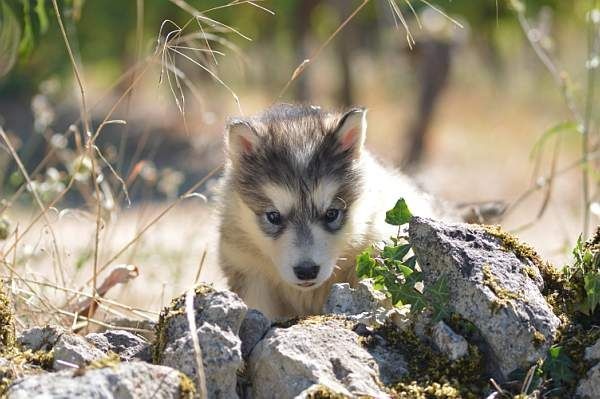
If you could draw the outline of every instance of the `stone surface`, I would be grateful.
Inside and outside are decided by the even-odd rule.
[[[432,327],[431,334],[433,342],[438,349],[452,360],[456,360],[467,355],[468,353],[468,344],[464,337],[454,332],[447,324],[442,321],[440,321]]]
[[[556,317],[540,292],[539,270],[530,262],[503,248],[501,239],[492,235],[479,226],[463,224],[447,224],[415,216],[409,224],[409,240],[421,266],[426,284],[432,284],[440,278],[446,278],[450,293],[450,309],[471,322],[478,328],[485,342],[495,374],[499,377],[504,377],[517,368],[526,368],[534,362],[545,357],[559,323]]]
[[[372,355],[359,341],[359,336],[348,328],[344,320],[319,318],[314,322],[310,319],[286,328],[277,327],[270,330],[263,340],[254,348],[248,361],[248,374],[252,382],[252,394],[254,398],[293,398],[315,385],[322,385],[333,391],[348,395],[363,395],[385,399],[387,395],[381,388],[379,361],[385,362],[384,367],[388,370],[394,370],[397,378],[406,372],[406,366],[400,354],[396,354],[394,360],[389,352],[385,359]]]
[[[208,323],[219,326],[222,330],[229,330],[237,334],[247,311],[247,307],[243,301],[234,293],[226,290],[215,290],[209,287],[203,286],[202,290],[199,290],[194,299],[195,319],[196,326],[199,327],[204,323]],[[168,323],[164,327],[164,331],[168,342],[181,337],[189,333],[189,329],[185,309],[185,294],[175,299],[171,307]]]
[[[167,367],[152,365],[141,362],[130,362],[100,369],[86,370],[81,376],[72,370],[66,370],[54,373],[42,374],[27,377],[14,382],[8,390],[6,397],[10,399],[48,398],[65,399],[69,398],[96,399],[131,399],[135,398],[176,399],[188,397],[182,391],[180,387],[180,374],[175,370]]]
[[[237,372],[243,364],[241,353],[241,343],[238,337],[231,332],[209,323],[205,323],[198,330],[198,336],[203,358],[203,366],[205,373],[208,398],[236,398]],[[197,365],[191,335],[185,335],[168,346],[164,352],[162,364],[177,369],[189,377],[197,384]]]
[[[380,311],[381,308],[389,307],[385,294],[374,289],[371,279],[358,281],[356,288],[351,288],[348,283],[342,283],[334,284],[332,287],[323,309],[324,313],[333,314],[356,315],[367,312],[374,313]]]
[[[83,366],[95,360],[98,360],[106,357],[105,353],[95,347],[84,338],[75,334],[65,333],[60,336],[53,347],[54,354],[53,369],[56,370],[68,369],[73,368],[72,365],[79,366]]]
[[[98,332],[103,332],[107,331],[111,329],[121,329],[125,330],[130,329],[136,329],[135,334],[143,337],[149,342],[155,339],[155,335],[156,321],[152,321],[144,319],[143,320],[137,319],[126,318],[120,317],[122,318],[111,318],[107,320],[107,324],[114,327],[108,328],[99,328]]]
[[[586,377],[580,381],[577,387],[576,393],[577,397],[587,399],[591,399],[600,398],[600,364],[597,364],[588,371]]]
[[[247,311],[247,307],[236,294],[229,291],[218,291],[206,286],[200,286],[196,291],[194,302],[196,329],[202,353],[202,359],[206,380],[206,386],[209,398],[237,398],[236,389],[237,373],[243,366],[241,347],[241,342],[238,336],[240,327]],[[178,369],[197,383],[196,357],[193,347],[192,334],[188,325],[185,307],[185,294],[173,301],[171,307],[161,317],[158,339],[162,350],[157,359],[160,363]]]
[[[39,351],[49,351],[54,347],[60,336],[67,333],[66,329],[56,326],[47,325],[43,327],[33,327],[22,332],[17,338],[17,343],[24,349],[29,349],[34,352]]]
[[[144,355],[147,351],[149,344],[146,340],[130,332],[122,330],[108,330],[102,333],[91,333],[85,336],[86,340],[105,353],[112,352],[117,353],[122,360],[131,360],[134,358],[142,358],[144,361]]]
[[[264,336],[270,328],[271,324],[270,320],[263,314],[259,311],[251,308],[246,314],[239,331],[239,336],[241,340],[241,349],[243,358],[246,359],[250,354],[252,350],[256,345]]]
[[[585,360],[590,361],[595,361],[600,360],[600,339],[598,340],[597,340],[595,344],[587,348],[586,347],[584,358],[585,356]]]

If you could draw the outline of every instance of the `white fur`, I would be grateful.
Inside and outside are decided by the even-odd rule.
[[[326,178],[319,182],[317,186],[312,193],[312,199],[314,204],[322,211],[327,210],[331,205],[334,199],[335,195],[338,191],[340,184],[330,179]]]
[[[274,205],[281,214],[285,215],[290,212],[296,202],[296,198],[294,194],[285,187],[277,185],[270,183],[263,185],[263,190],[266,195],[270,198]]]

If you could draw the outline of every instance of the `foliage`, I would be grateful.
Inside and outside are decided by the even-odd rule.
[[[357,258],[356,270],[359,278],[373,278],[375,288],[387,294],[395,306],[410,304],[412,313],[418,313],[426,309],[433,311],[433,321],[439,321],[449,315],[447,304],[449,295],[446,278],[442,276],[433,284],[424,287],[422,273],[416,262],[416,257],[410,254],[411,247],[404,237],[399,235],[384,243],[382,250],[378,251],[374,248],[363,252]],[[404,199],[399,199],[394,208],[386,212],[386,223],[398,226],[400,230],[411,219],[412,215]]]
[[[555,345],[549,349],[547,358],[544,362],[542,369],[544,373],[549,376],[553,380],[555,384],[561,384],[570,382],[574,380],[576,376],[572,370],[573,362],[564,352],[563,347]]]
[[[587,243],[583,241],[580,235],[573,250],[574,261],[573,265],[567,266],[564,270],[565,278],[584,294],[580,303],[574,304],[577,310],[587,315],[591,315],[595,312],[600,301],[600,252],[593,240]]]

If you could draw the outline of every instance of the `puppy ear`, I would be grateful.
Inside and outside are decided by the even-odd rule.
[[[258,135],[254,129],[248,121],[240,119],[232,119],[227,123],[226,134],[226,147],[229,153],[232,158],[238,158],[244,154],[248,154],[255,150],[258,143]]]
[[[367,123],[366,118],[367,110],[363,108],[353,108],[342,116],[335,131],[335,134],[337,139],[339,151],[349,151],[355,159],[360,153],[363,147],[366,136]]]

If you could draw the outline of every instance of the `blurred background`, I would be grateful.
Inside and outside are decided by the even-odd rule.
[[[357,104],[369,108],[368,147],[387,165],[403,169],[433,194],[456,205],[502,202],[503,216],[495,220],[536,247],[544,257],[561,266],[581,232],[594,230],[600,213],[596,195],[594,87],[597,64],[595,36],[600,17],[592,1],[526,0],[519,1],[473,0],[355,0],[223,1],[219,0],[119,1],[79,0],[0,0],[0,125],[4,131],[0,149],[0,258],[5,266],[1,271],[22,307],[41,316],[58,306],[62,318],[90,312],[84,301],[94,286],[107,300],[99,303],[105,317],[124,316],[139,307],[137,316],[149,317],[198,279],[213,279],[215,224],[212,187],[220,171],[202,180],[223,162],[222,134],[227,117],[255,113],[276,102],[305,102],[338,109]],[[591,160],[581,171],[584,155]]]

